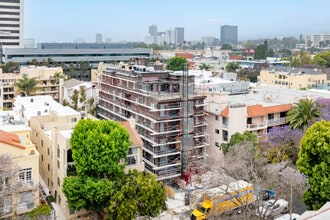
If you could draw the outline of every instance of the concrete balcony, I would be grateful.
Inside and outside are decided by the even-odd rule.
[[[284,117],[280,118],[272,119],[268,120],[267,125],[268,123],[268,127],[272,126],[276,126],[285,124],[286,123],[286,119],[287,118]]]
[[[267,123],[265,122],[259,122],[261,123],[257,123],[247,124],[247,130],[251,131],[255,130],[266,129],[267,127]]]

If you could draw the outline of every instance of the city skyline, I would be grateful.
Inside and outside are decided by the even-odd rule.
[[[220,26],[225,25],[231,25],[238,26],[238,41],[252,39],[281,37],[317,34],[321,34],[329,32],[328,24],[330,20],[330,16],[327,12],[330,2],[319,0],[314,1],[302,0],[267,2],[256,0],[251,2],[237,1],[219,2],[210,0],[202,1],[191,0],[187,1],[176,1],[172,0],[155,4],[149,0],[141,0],[138,4],[127,0],[119,1],[108,1],[104,0],[92,1],[79,1],[79,6],[76,1],[52,0],[25,0],[25,30],[24,38],[34,38],[36,43],[47,42],[72,42],[78,39],[84,38],[86,42],[94,42],[96,33],[101,33],[104,39],[111,38],[112,42],[127,41],[143,41],[148,32],[148,27],[153,24],[157,25],[160,31],[177,27],[185,27],[185,41],[194,41],[208,36],[220,38]]]

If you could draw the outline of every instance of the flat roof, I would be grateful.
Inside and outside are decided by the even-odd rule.
[[[265,107],[270,106],[285,104],[291,103],[295,103],[299,100],[305,98],[311,99],[324,98],[330,98],[330,92],[322,90],[302,90],[290,89],[278,86],[264,85],[259,85],[252,89],[250,93],[237,95],[228,96],[228,105],[237,104],[244,104],[248,106],[253,105],[261,105]]]
[[[48,95],[45,95],[41,96],[31,96],[23,97],[19,96],[15,98],[15,100],[13,110],[21,114],[21,115],[24,119],[29,120],[31,117],[41,115],[49,115],[49,111],[51,110],[55,112],[59,116],[75,115],[80,114],[79,112],[75,110],[68,106],[64,106],[59,103],[52,98],[52,97]]]

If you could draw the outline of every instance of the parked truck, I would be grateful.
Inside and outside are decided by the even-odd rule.
[[[191,220],[202,220],[218,216],[223,213],[232,211],[239,210],[244,206],[250,205],[254,200],[253,185],[247,182],[242,180],[238,180],[230,183],[222,185],[218,187],[206,190],[202,197],[202,201],[197,204],[196,208],[192,211],[191,216]]]

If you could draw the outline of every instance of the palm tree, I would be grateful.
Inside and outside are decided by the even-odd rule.
[[[50,77],[50,82],[54,85],[59,84],[60,79],[65,79],[65,75],[63,73],[59,72],[55,72],[53,76]]]
[[[21,92],[23,96],[28,96],[30,95],[38,89],[36,86],[39,82],[36,78],[27,78],[29,77],[25,74],[24,74],[22,79],[19,79],[15,84],[15,85],[18,89],[20,93]]]
[[[303,99],[296,103],[295,103],[287,115],[287,120],[289,124],[292,129],[298,129],[305,130],[310,124],[312,122],[316,119],[321,116],[320,107],[316,105],[316,103],[311,99]]]

